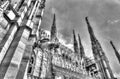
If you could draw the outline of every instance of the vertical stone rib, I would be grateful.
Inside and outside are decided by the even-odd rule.
[[[17,35],[18,33],[22,34],[19,32],[17,32],[16,35],[16,38],[12,41],[15,41],[17,42],[12,42],[11,46],[10,44],[10,47],[7,52],[0,66],[0,71],[1,69],[0,74],[0,79],[4,79],[4,77],[10,64],[12,58],[15,50],[17,46],[18,42],[17,41],[20,41],[18,39],[19,37]],[[19,36],[20,36],[20,35],[19,34]]]
[[[18,73],[16,77],[16,79],[25,79],[23,78],[27,76],[27,72],[28,66],[27,65],[29,61],[30,56],[32,52],[32,46],[31,45],[27,45],[25,49],[24,54],[21,61],[20,67]],[[31,50],[30,51],[30,49],[31,49]]]
[[[24,27],[20,28],[20,29],[17,34],[15,38],[15,39],[12,44],[14,46],[11,46],[7,53],[7,54],[13,52],[13,54],[11,58],[10,56],[11,60],[12,61],[8,60],[4,60],[6,61],[10,61],[10,63],[5,75],[4,79],[9,79],[7,78],[12,79],[16,79],[17,73],[18,73],[21,61],[26,47],[26,42],[28,39],[30,32],[29,30],[25,29],[25,27]],[[15,47],[17,48],[14,48]],[[12,51],[13,50],[15,51]]]
[[[1,63],[9,47],[12,42],[14,37],[17,30],[17,26],[16,25],[12,25],[12,26],[8,31],[4,38],[3,39],[0,44],[0,63]]]
[[[36,0],[35,3],[35,4],[33,8],[29,17],[30,20],[33,19],[34,13],[36,9],[36,6],[38,2],[38,0]]]

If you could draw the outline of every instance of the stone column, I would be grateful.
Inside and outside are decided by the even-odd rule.
[[[42,61],[42,53],[43,53],[41,49],[39,48],[37,48],[36,60],[35,67],[33,75],[37,77],[39,77],[41,64],[42,63],[41,59]]]
[[[0,44],[0,63],[1,63],[9,47],[12,42],[18,27],[16,26],[18,25],[13,24],[13,26],[11,26],[10,30],[9,30],[3,39]]]
[[[45,78],[47,69],[46,70],[47,62],[47,57],[46,59],[47,55],[43,50],[43,57],[42,68],[40,77],[43,79]]]
[[[7,79],[16,79],[17,74],[19,70],[21,61],[24,54],[24,53],[26,46],[26,42],[28,39],[30,32],[29,30],[25,29],[25,27],[21,27],[16,34],[16,35],[10,47],[7,52],[7,54],[1,64],[1,67],[0,67],[2,71],[0,73],[4,75],[1,76],[1,79],[4,79],[2,78]],[[9,65],[6,65],[7,64]]]
[[[21,62],[20,66],[16,79],[27,79],[27,75],[29,64],[30,54],[31,56],[32,50],[32,46],[31,45],[27,45],[25,49],[25,51],[22,59]],[[30,49],[31,49],[31,50],[30,51]]]

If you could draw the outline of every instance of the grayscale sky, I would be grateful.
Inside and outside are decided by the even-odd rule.
[[[112,40],[116,46],[116,47],[120,52],[120,0],[45,0],[47,1],[44,15],[41,27],[47,30],[50,30],[50,27],[52,23],[53,12],[55,12],[57,17],[57,29],[59,34],[58,35],[59,39],[60,39],[67,45],[71,47],[72,41],[72,30],[75,29],[76,31],[76,35],[79,33],[81,36],[82,42],[85,49],[86,55],[90,57],[92,55],[91,51],[91,47],[90,40],[86,24],[84,18],[89,15],[89,19],[94,31],[97,38],[100,42],[107,57],[108,57],[110,64],[111,67],[115,75],[116,74],[120,78],[120,64],[119,64],[117,59],[111,46],[109,43],[110,40]]]

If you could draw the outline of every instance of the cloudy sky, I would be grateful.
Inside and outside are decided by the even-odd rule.
[[[90,40],[86,24],[84,18],[89,15],[89,19],[94,31],[97,38],[100,42],[107,57],[108,57],[110,64],[111,67],[114,73],[118,75],[116,76],[120,76],[120,65],[118,62],[117,58],[116,58],[113,50],[109,42],[111,40],[113,41],[117,49],[120,51],[120,0],[46,0],[46,7],[41,27],[47,30],[50,30],[50,27],[52,23],[53,12],[55,12],[57,17],[57,29],[59,34],[58,35],[59,37],[66,45],[71,46],[72,42],[72,30],[75,29],[76,31],[76,35],[79,33],[81,36],[82,42],[85,49],[86,55],[90,57],[92,55],[91,52],[91,47]]]

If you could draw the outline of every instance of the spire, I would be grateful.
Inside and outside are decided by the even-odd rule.
[[[75,31],[73,29],[73,38],[74,48],[74,52],[77,53],[78,53],[78,44],[76,38]]]
[[[101,75],[102,79],[109,79],[109,74],[111,78],[112,79],[114,79],[114,76],[111,69],[107,58],[101,46],[101,45],[95,36],[92,28],[89,22],[88,17],[85,18],[87,25],[88,29],[91,41],[93,54],[94,57],[96,62],[99,62],[95,64],[99,65],[98,66],[100,71],[101,71]],[[108,70],[109,73],[107,73],[107,69]],[[107,68],[106,67],[107,64]]]
[[[83,46],[81,42],[81,39],[79,34],[78,33],[79,45],[80,50],[80,54],[81,60],[84,56],[85,58],[85,54]]]
[[[51,28],[51,40],[56,40],[57,33],[56,24],[56,17],[54,13],[53,22]]]
[[[115,52],[115,54],[120,64],[120,55],[113,43],[111,40],[110,43],[112,46]]]
[[[93,54],[96,55],[94,54],[99,54],[100,56],[100,53],[95,51],[94,48],[96,48],[98,45],[101,50],[102,51],[103,51],[100,44],[96,38],[92,28],[89,22],[88,17],[85,18],[87,24],[88,30],[90,37],[92,46]],[[104,52],[100,52],[103,54],[104,54]]]
[[[89,22],[88,17],[85,18],[88,28],[88,31],[90,35],[91,40],[97,40],[95,36],[92,28]]]

